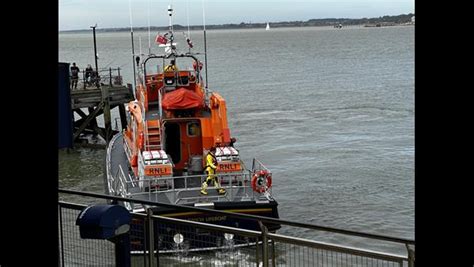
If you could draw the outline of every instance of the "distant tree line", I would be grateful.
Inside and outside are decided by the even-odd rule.
[[[304,22],[305,26],[330,26],[338,24],[347,25],[354,25],[377,24],[402,24],[411,23],[411,18],[415,15],[412,13],[407,14],[403,14],[395,16],[386,16],[375,18],[348,19],[344,18],[339,18],[317,19],[312,19]]]
[[[342,18],[311,19],[307,21],[296,21],[274,22],[269,22],[272,28],[285,27],[297,27],[320,26],[335,26],[340,24],[344,26],[351,25],[393,25],[406,24],[411,22],[411,18],[415,15],[412,13],[404,14],[393,16],[385,16],[374,18],[362,18],[358,19]],[[231,29],[254,28],[265,28],[266,23],[248,23],[243,22],[236,24],[206,25],[206,29]],[[125,27],[123,28],[109,28],[97,29],[98,32],[116,32],[129,31],[130,27]],[[168,26],[152,26],[149,30],[162,32],[168,30]],[[182,31],[187,30],[188,27],[178,24],[173,25],[175,31]],[[189,25],[190,30],[202,30],[202,25]],[[139,31],[147,31],[149,27],[134,27],[134,30]],[[78,32],[91,31],[89,30],[73,30],[69,31],[62,31],[65,32]]]

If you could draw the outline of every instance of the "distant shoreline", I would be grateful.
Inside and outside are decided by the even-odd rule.
[[[269,22],[271,28],[296,27],[322,27],[355,26],[376,27],[413,25],[412,19],[414,16],[413,12],[408,14],[403,14],[395,16],[386,16],[375,18],[364,18],[358,19],[338,18],[312,19],[305,21],[295,21],[273,22]],[[243,22],[239,24],[230,24],[206,25],[206,29],[212,30],[217,29],[252,29],[265,28],[267,23],[245,23]],[[126,32],[130,31],[130,27],[122,27],[118,28],[97,28],[96,32]],[[79,30],[67,30],[59,31],[59,33],[81,33],[90,32],[90,29],[81,29]],[[149,28],[152,31],[167,31],[169,26],[153,26]],[[176,24],[173,26],[175,31],[187,30],[189,27],[177,24]],[[190,25],[189,30],[202,30],[204,26],[200,25]],[[147,31],[149,27],[133,27],[134,31]]]

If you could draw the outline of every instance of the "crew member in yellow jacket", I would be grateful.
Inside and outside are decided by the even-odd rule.
[[[176,65],[175,59],[173,59],[171,60],[169,65],[165,66],[164,71],[166,72],[177,71],[178,69]]]
[[[205,181],[202,185],[201,190],[201,194],[205,195],[209,194],[207,192],[207,187],[214,181],[214,185],[218,191],[219,194],[225,194],[226,191],[220,185],[217,177],[215,174],[215,172],[217,168],[217,162],[215,154],[216,149],[213,146],[208,153],[206,157],[206,169],[205,169],[208,175]]]

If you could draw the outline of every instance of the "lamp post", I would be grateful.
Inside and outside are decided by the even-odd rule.
[[[95,64],[96,74],[96,80],[98,85],[98,79],[99,75],[98,68],[98,61],[97,63],[98,58],[97,54],[96,37],[96,32],[95,30],[97,26],[97,24],[93,26],[91,26],[89,27],[93,29],[93,33],[94,51]]]

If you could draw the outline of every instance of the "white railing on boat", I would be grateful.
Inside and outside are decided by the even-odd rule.
[[[113,145],[109,145],[107,149],[106,172],[108,190],[110,195],[119,195],[124,197],[139,198],[144,200],[157,201],[159,195],[166,196],[170,203],[181,204],[187,203],[204,202],[211,200],[228,201],[235,199],[237,197],[247,200],[267,200],[271,198],[272,188],[270,188],[264,193],[258,193],[253,190],[251,186],[251,179],[253,175],[261,170],[265,170],[271,174],[271,173],[258,159],[253,159],[251,170],[247,169],[242,161],[243,171],[232,173],[222,173],[216,174],[222,186],[227,191],[225,195],[213,195],[215,194],[203,195],[200,194],[201,185],[207,177],[207,174],[191,175],[143,179],[137,180],[132,178],[128,172],[126,176],[121,165],[113,174],[110,157]],[[115,144],[115,139],[121,135],[115,135],[109,144]],[[207,188],[209,192],[214,189],[213,184]],[[166,188],[155,186],[160,184],[166,184]],[[185,194],[186,192],[196,192],[191,196]],[[190,183],[192,178],[195,183]]]
[[[114,195],[120,196],[125,198],[130,196],[130,194],[128,191],[128,187],[127,182],[128,184],[127,178],[123,170],[121,165],[119,165],[116,176],[118,178],[114,186],[114,191],[117,193]],[[132,210],[132,205],[128,202],[124,202],[124,205],[128,208],[126,209]],[[129,174],[128,177],[131,185],[135,187],[135,184],[131,178]]]
[[[254,158],[252,162],[252,171],[253,173],[263,170],[269,171],[267,172],[271,173],[258,159]]]
[[[176,204],[180,204],[215,201],[232,201],[237,198],[240,200],[271,200],[272,189],[270,187],[266,193],[258,193],[253,190],[251,186],[251,179],[254,173],[264,169],[268,171],[258,160],[254,159],[252,170],[245,169],[244,164],[244,171],[229,173],[220,173],[216,175],[220,182],[222,188],[226,189],[226,193],[222,195],[209,193],[209,195],[200,195],[201,185],[207,178],[207,174],[177,176],[169,177],[149,178],[134,180],[130,176],[126,176],[121,167],[114,176],[109,179],[109,189],[110,187],[110,180],[114,181],[113,191],[116,195],[145,200],[160,202],[165,201]],[[208,192],[212,192],[215,188],[212,183],[208,188]]]
[[[119,137],[119,135],[115,135],[109,143],[107,147],[107,151],[106,166],[106,176],[108,192],[111,195],[115,195],[114,186],[115,182],[115,178],[112,172],[111,162],[110,158],[109,158],[112,153],[113,144],[115,144],[115,140]]]

